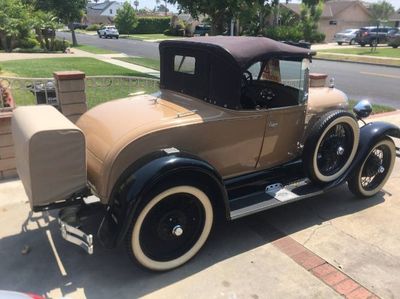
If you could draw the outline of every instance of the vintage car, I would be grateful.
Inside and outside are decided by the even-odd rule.
[[[172,269],[185,263],[199,251],[206,241],[217,218],[232,220],[323,193],[347,181],[351,192],[362,199],[379,193],[392,171],[396,156],[396,147],[391,137],[400,138],[400,130],[394,125],[382,122],[371,122],[360,127],[359,123],[372,112],[368,102],[361,102],[354,109],[355,115],[349,112],[347,96],[331,84],[327,87],[317,81],[325,78],[316,76],[310,81],[309,66],[314,53],[310,50],[260,37],[222,37],[198,37],[176,41],[165,41],[159,44],[161,70],[160,91],[154,94],[130,97],[101,104],[85,112],[74,125],[53,107],[45,105],[16,108],[12,124],[15,143],[18,171],[34,212],[65,207],[60,211],[59,221],[64,238],[85,248],[90,254],[93,250],[93,237],[78,226],[82,208],[88,213],[86,198],[91,194],[97,195],[103,219],[98,230],[98,241],[107,247],[115,247],[125,241],[129,253],[138,264],[146,268],[159,271]]]

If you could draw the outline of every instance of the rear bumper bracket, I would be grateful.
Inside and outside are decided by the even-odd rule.
[[[89,255],[93,255],[93,235],[84,233],[84,232],[79,229],[72,226],[64,222],[60,219],[58,219],[58,220],[60,227],[61,234],[64,239],[69,242],[79,246],[86,251]]]

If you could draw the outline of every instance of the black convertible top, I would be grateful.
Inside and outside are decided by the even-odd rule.
[[[211,36],[209,37],[196,37],[188,39],[166,41],[160,42],[160,51],[165,47],[180,47],[201,49],[214,52],[221,56],[230,57],[243,69],[246,69],[253,61],[263,59],[271,56],[288,57],[296,57],[303,58],[310,57],[316,53],[309,49],[294,46],[263,37],[231,36]]]
[[[185,39],[164,41],[159,44],[160,56],[160,87],[181,92],[220,106],[236,109],[240,109],[241,85],[242,72],[255,62],[268,59],[270,57],[300,61],[304,58],[309,58],[316,53],[309,49],[298,47],[287,44],[263,37],[227,36],[214,36],[210,37],[196,37]],[[183,74],[174,70],[174,57],[179,56],[195,57],[195,74]]]

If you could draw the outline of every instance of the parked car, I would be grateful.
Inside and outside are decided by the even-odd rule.
[[[400,45],[400,28],[394,28],[393,30],[389,31],[388,36],[388,45],[394,48],[398,48]]]
[[[355,44],[355,39],[359,29],[346,29],[346,30],[339,32],[334,35],[334,41],[338,43],[338,45],[342,45],[343,43],[347,43],[351,45]]]
[[[362,27],[357,34],[355,40],[359,45],[363,47],[368,43],[371,47],[376,44],[384,44],[388,42],[388,32],[394,28],[391,27]]]
[[[204,24],[200,24],[195,27],[195,30],[193,34],[195,36],[205,36],[209,34],[210,34],[211,30],[211,26],[209,25]]]
[[[99,38],[114,38],[118,39],[119,37],[119,33],[115,26],[107,25],[109,26],[103,26],[97,31]]]
[[[115,247],[125,241],[129,255],[141,266],[156,271],[169,270],[182,265],[195,256],[205,243],[217,218],[232,220],[323,193],[347,182],[350,191],[360,198],[367,198],[379,193],[392,172],[396,156],[396,148],[392,138],[400,138],[400,128],[386,122],[370,122],[360,128],[358,122],[371,114],[371,106],[366,100],[356,104],[353,114],[348,111],[348,97],[330,83],[329,87],[310,80],[309,67],[313,51],[261,37],[237,37],[215,36],[161,42],[159,46],[161,62],[160,91],[154,94],[130,97],[101,104],[89,110],[74,124],[53,107],[46,105],[18,107],[13,114],[12,126],[18,172],[26,191],[33,211],[63,208],[58,214],[62,235],[65,239],[79,245],[89,253],[93,253],[93,236],[76,224],[83,206],[86,219],[91,206],[83,200],[91,194],[98,196],[100,209],[94,209],[104,217],[97,232],[100,243],[107,247]],[[319,82],[324,76],[313,75]]]

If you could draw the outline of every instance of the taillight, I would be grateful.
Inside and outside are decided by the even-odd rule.
[[[368,34],[367,30],[366,32],[363,32],[362,34],[363,36],[367,36]]]

